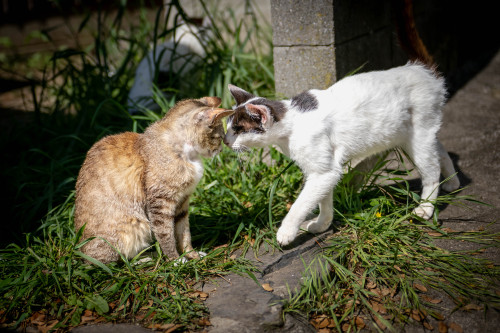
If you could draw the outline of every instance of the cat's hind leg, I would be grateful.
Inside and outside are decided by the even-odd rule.
[[[441,173],[445,179],[450,178],[441,185],[443,189],[448,192],[452,192],[456,190],[460,187],[460,182],[457,175],[451,159],[448,153],[442,144],[438,141],[438,148],[440,157]]]
[[[439,189],[440,165],[440,157],[438,149],[438,142],[435,134],[422,131],[419,135],[414,135],[408,147],[406,147],[406,151],[417,168],[421,177],[422,183],[421,203],[414,210],[414,214],[424,219],[428,220],[432,218],[434,211],[434,206],[433,201],[437,198]]]

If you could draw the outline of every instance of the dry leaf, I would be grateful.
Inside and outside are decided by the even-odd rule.
[[[249,208],[253,206],[254,205],[250,202],[243,202],[243,206],[247,208]]]
[[[387,327],[386,326],[378,317],[374,316],[373,318],[376,324],[380,329],[380,330],[384,331]]]
[[[198,321],[198,325],[201,326],[210,326],[211,324],[210,320],[207,318],[202,318]]]
[[[417,321],[422,321],[426,317],[425,313],[424,313],[421,311],[414,309],[415,310],[411,310],[410,317]]]
[[[330,322],[328,319],[329,318],[323,318],[319,323],[317,327],[318,328],[320,329],[325,328],[328,326],[329,326]]]
[[[371,289],[375,289],[377,285],[376,283],[372,281],[368,281],[366,284],[366,288]]]
[[[474,310],[478,311],[483,309],[483,307],[475,304],[469,303],[471,304],[468,304],[462,307],[461,310],[470,311]]]
[[[463,333],[463,330],[461,326],[454,322],[453,322],[449,324],[448,327],[453,330],[459,333]]]
[[[350,331],[351,325],[348,323],[344,323],[342,326],[342,331],[345,332]]]
[[[393,266],[397,271],[402,272],[401,268],[399,266],[395,265]]]
[[[423,325],[424,327],[429,330],[434,330],[434,328],[429,322],[425,321],[424,320]]]
[[[355,324],[358,330],[360,330],[364,328],[365,326],[364,320],[361,317],[357,316],[355,318]]]
[[[457,232],[456,230],[449,228],[442,228],[441,230],[447,233],[453,233]]]
[[[183,326],[181,325],[174,325],[170,328],[165,330],[164,333],[171,333],[175,331],[179,328]]]
[[[59,321],[57,320],[52,320],[47,323],[47,325],[39,326],[38,329],[40,333],[45,333],[50,332],[53,328]]]
[[[438,232],[428,232],[427,234],[430,236],[435,237],[440,237],[444,235]]]
[[[331,333],[331,330],[327,328],[321,328],[323,329],[319,329],[318,332],[319,333]]]
[[[245,235],[244,238],[251,246],[254,246],[255,242],[255,239],[252,239],[247,236],[249,235]]]
[[[433,315],[434,318],[440,321],[442,321],[446,318],[443,315],[437,312],[434,312]]]
[[[440,299],[434,299],[426,295],[421,295],[421,298],[430,303],[434,304],[438,304],[442,302],[442,300]]]
[[[417,289],[422,292],[427,292],[427,288],[424,286],[420,284],[416,283],[415,282],[414,287]]]
[[[30,320],[33,325],[44,325],[45,323],[46,315],[41,311],[37,311],[39,312],[35,312],[31,317]]]
[[[262,283],[262,288],[265,290],[269,292],[272,292],[274,290],[270,285],[269,283],[264,283],[263,285]]]
[[[438,329],[439,333],[448,333],[448,326],[443,321],[439,321],[438,324]]]
[[[289,211],[291,209],[292,205],[291,201],[290,203],[289,201],[286,205],[286,210]]]
[[[225,248],[229,246],[228,244],[222,244],[224,245],[220,245],[213,248],[213,250],[221,248]]]

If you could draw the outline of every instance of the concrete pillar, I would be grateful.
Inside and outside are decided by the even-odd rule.
[[[405,62],[405,57],[397,47],[391,13],[391,0],[356,0],[271,0],[271,9],[273,32],[275,79],[276,94],[288,97],[312,88],[324,89],[364,64],[363,71],[388,68]]]

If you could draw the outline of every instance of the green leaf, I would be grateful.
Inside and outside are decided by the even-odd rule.
[[[98,295],[94,295],[92,298],[88,297],[85,298],[91,303],[93,307],[99,314],[103,314],[108,312],[109,311],[109,307],[107,301],[102,297]]]

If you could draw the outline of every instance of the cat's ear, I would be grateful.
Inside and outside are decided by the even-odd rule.
[[[222,101],[219,97],[213,96],[209,97],[204,97],[199,99],[199,101],[210,107],[219,107],[222,102]]]
[[[237,104],[238,105],[239,105],[245,102],[254,97],[256,97],[254,95],[238,87],[231,84],[228,84],[228,88],[230,91]]]
[[[235,111],[221,108],[218,108],[207,111],[208,116],[210,120],[210,126],[212,126],[218,123],[224,117],[232,115]]]
[[[270,114],[270,110],[264,105],[263,105],[246,104],[245,107],[252,117],[258,117],[263,125],[264,124],[269,120]]]

